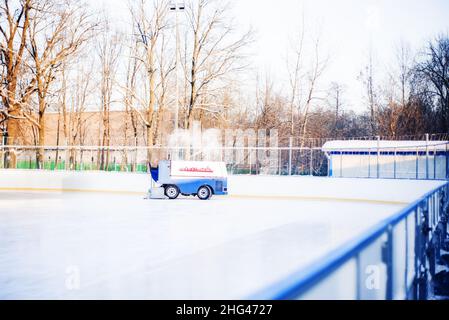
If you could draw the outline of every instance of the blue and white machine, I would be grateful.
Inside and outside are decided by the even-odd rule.
[[[178,161],[164,160],[159,162],[158,168],[150,168],[152,178],[157,186],[150,188],[150,198],[162,198],[167,197],[170,199],[176,199],[181,194],[185,196],[198,196],[199,199],[204,200],[210,199],[214,195],[225,195],[228,193],[227,186],[227,172],[225,162],[193,161]]]

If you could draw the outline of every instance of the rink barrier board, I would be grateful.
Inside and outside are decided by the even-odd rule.
[[[408,204],[408,202],[402,201],[378,200],[374,199],[354,198],[329,197],[309,196],[294,196],[272,195],[229,195],[229,197],[234,198],[248,199],[252,199],[281,200],[294,200],[315,201],[319,201],[344,202],[365,203],[385,205],[394,205],[403,206]]]
[[[31,188],[21,187],[17,188],[11,187],[13,188],[7,187],[0,187],[0,191],[19,191],[42,192],[56,192],[61,193],[65,192],[84,193],[109,193],[113,194],[134,195],[140,195],[144,196],[148,193],[142,192],[129,191],[119,190],[112,190],[90,189],[84,189],[62,188]]]
[[[366,192],[362,188],[352,189],[353,181],[342,182],[335,179],[323,178],[268,176],[228,176],[229,197],[239,199],[282,200],[327,201],[354,202],[391,205],[405,205],[414,199],[406,193],[397,194],[390,192],[384,192],[377,194]],[[89,192],[137,195],[145,195],[151,185],[150,175],[133,173],[94,172],[50,171],[5,169],[0,171],[0,190],[21,191],[36,191],[59,192],[67,191],[78,192]],[[346,186],[352,188],[350,194],[341,190]],[[338,184],[340,190],[335,195],[335,189]]]
[[[449,182],[421,197],[389,218],[378,224],[357,238],[348,242],[321,259],[293,273],[281,280],[252,295],[248,299],[385,299],[389,300],[398,299],[426,299],[429,291],[429,281],[435,274],[437,253],[446,237],[441,237],[442,230],[447,231]],[[379,285],[373,288],[368,287],[366,267],[379,267]],[[364,257],[365,252],[372,251]]]
[[[228,195],[224,198],[245,199],[286,200],[320,201],[341,202],[346,202],[365,203],[385,205],[397,205],[401,206],[407,204],[407,202],[397,201],[375,200],[371,199],[349,198],[316,197],[297,196],[267,195],[260,196],[254,195]],[[0,187],[0,191],[18,191],[41,192],[58,192],[95,193],[105,193],[129,195],[135,195],[144,196],[148,193],[141,192],[123,191],[88,189],[77,189],[63,188],[59,189],[53,188],[20,188]]]

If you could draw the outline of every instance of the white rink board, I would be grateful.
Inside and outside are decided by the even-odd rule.
[[[229,180],[229,188],[234,197],[215,197],[210,201],[202,201],[192,198],[182,198],[175,201],[165,200],[145,200],[140,194],[60,192],[0,191],[0,299],[35,298],[87,299],[102,298],[196,299],[207,298],[212,299],[245,298],[321,257],[401,209],[405,204],[369,203],[350,201],[364,199],[409,202],[443,183],[436,181],[383,180],[232,176]],[[69,186],[71,190],[83,187],[91,191],[107,188],[114,191],[125,190],[139,192],[148,185],[149,177],[145,175],[97,173],[64,173],[0,171],[0,188],[18,188],[26,183],[41,188],[59,188]],[[68,275],[79,275],[79,289],[67,287]]]
[[[228,187],[230,195],[243,196],[291,196],[337,198],[345,198],[370,200],[410,202],[423,194],[427,191],[442,185],[444,181],[373,179],[342,178],[283,176],[261,176],[236,175],[228,177]],[[81,172],[65,171],[23,170],[0,169],[0,189],[13,189],[29,191],[33,189],[37,191],[83,191],[129,193],[145,194],[150,187],[151,179],[149,174],[120,173],[116,172],[86,171]]]

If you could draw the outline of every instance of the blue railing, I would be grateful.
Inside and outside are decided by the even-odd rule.
[[[449,183],[445,184],[426,194],[389,218],[383,221],[357,238],[347,243],[320,260],[253,295],[249,299],[409,299],[423,299],[427,297],[427,279],[435,274],[435,267],[441,243],[447,235],[446,231]]]

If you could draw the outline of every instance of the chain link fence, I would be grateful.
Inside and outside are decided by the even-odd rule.
[[[225,161],[230,174],[264,175],[300,175],[368,178],[447,179],[449,170],[448,145],[446,134],[397,137],[405,140],[396,140],[390,137],[363,137],[348,139],[332,139],[328,138],[310,139],[289,138],[287,142],[280,139],[279,146],[269,147],[261,147],[254,144],[244,147],[233,146],[207,147],[161,147],[129,146],[46,146],[0,145],[0,168],[55,170],[93,170],[147,173],[149,164],[157,165],[158,161],[166,159],[179,160],[212,161]],[[325,146],[335,144],[332,148]]]
[[[147,172],[150,161],[154,165],[162,159],[201,161],[225,161],[230,174],[247,174],[294,175],[307,175],[326,176],[328,172],[328,164],[326,154],[319,148],[262,148],[258,147],[250,148],[225,147],[219,148],[207,148],[195,149],[191,148],[145,147],[130,147],[126,146],[116,147],[81,146],[60,147],[12,146],[0,146],[0,168],[55,170],[96,170],[126,172]],[[42,162],[38,162],[38,153],[43,154]]]

